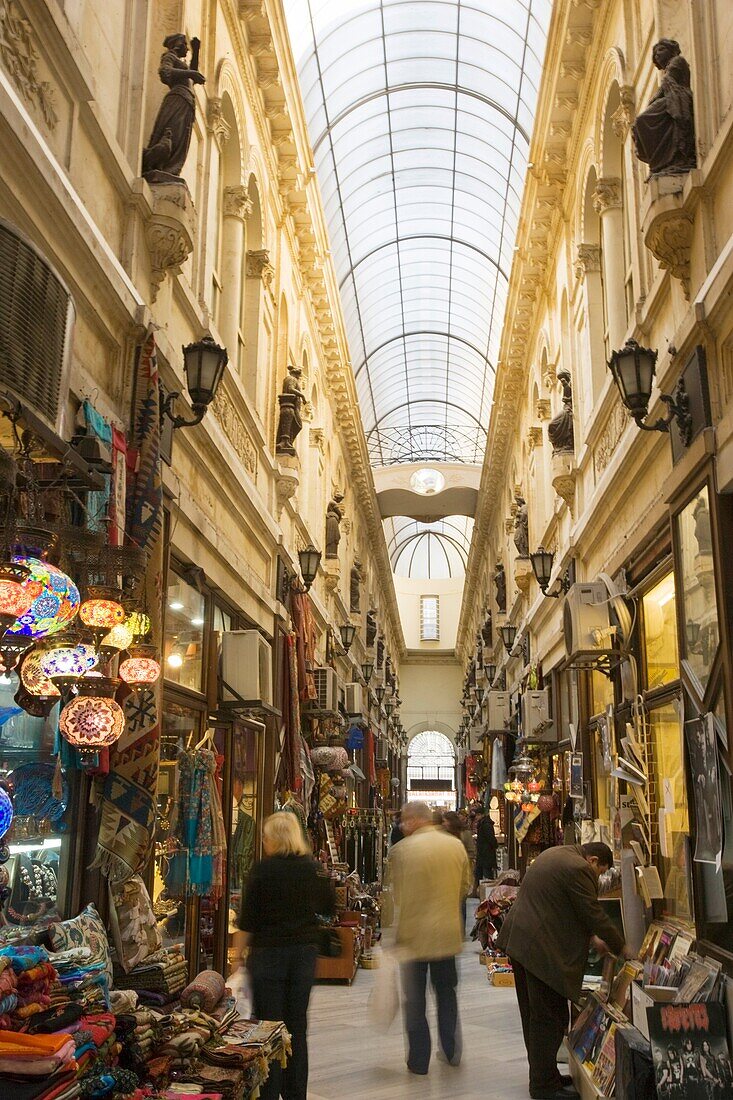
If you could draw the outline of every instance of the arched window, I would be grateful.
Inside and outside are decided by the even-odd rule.
[[[438,807],[449,809],[456,808],[455,770],[456,758],[454,745],[446,735],[437,731],[426,731],[416,735],[409,744],[407,772],[408,791],[407,795],[408,801],[422,801]]]

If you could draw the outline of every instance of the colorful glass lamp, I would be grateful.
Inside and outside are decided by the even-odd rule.
[[[160,675],[161,667],[157,657],[157,652],[154,646],[137,646],[132,649],[128,658],[120,664],[119,671],[120,678],[133,689],[143,689],[155,683]]]
[[[14,809],[12,800],[6,789],[0,785],[0,838],[4,837],[9,830],[13,821]]]
[[[4,632],[22,615],[29,610],[35,598],[41,591],[43,586],[39,581],[31,580],[30,569],[16,562],[8,562],[0,565],[0,630]]]
[[[44,672],[41,666],[41,659],[44,655],[43,651],[36,649],[27,655],[23,661],[19,673],[21,682],[25,690],[32,696],[42,698],[60,698],[60,692],[58,688]]]
[[[79,591],[73,580],[55,566],[37,558],[15,558],[15,562],[27,568],[31,574],[27,583],[40,584],[40,589],[27,610],[18,616],[14,624],[8,628],[2,642],[27,640],[27,645],[40,638],[55,634],[64,629],[73,621],[79,611],[80,601]]]
[[[79,694],[63,708],[59,721],[60,730],[68,743],[79,750],[83,760],[114,744],[123,733],[125,725],[124,712],[113,698],[120,681],[102,677],[94,677],[80,683]]]

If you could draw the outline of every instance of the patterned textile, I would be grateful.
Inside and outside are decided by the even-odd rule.
[[[298,697],[301,702],[314,701],[317,697],[313,670],[315,666],[316,632],[310,597],[305,592],[293,591],[291,595],[291,614],[295,636]]]
[[[122,704],[126,719],[126,729],[111,755],[112,770],[105,780],[102,796],[97,852],[92,867],[99,867],[113,884],[122,882],[142,870],[148,859],[155,821],[155,788],[157,780],[159,728],[159,712],[157,696],[154,689],[127,693]]]
[[[283,639],[283,653],[281,695],[283,715],[283,724],[281,740],[281,758],[277,784],[278,788],[292,791],[298,790],[301,784],[299,772],[300,750],[300,705],[298,693],[296,647],[294,634],[284,634]]]
[[[49,933],[54,951],[62,952],[75,947],[86,947],[91,951],[90,962],[104,962],[108,990],[112,984],[113,971],[108,939],[104,925],[94,905],[90,904],[75,918],[50,925]]]
[[[160,467],[160,414],[157,357],[154,333],[150,331],[138,353],[132,438],[128,455],[128,467],[134,471],[134,486],[128,498],[127,531],[129,542],[146,550],[150,550],[162,532],[162,485]]]
[[[140,875],[134,875],[123,883],[110,883],[110,926],[118,959],[126,973],[162,947],[162,937],[152,907],[147,889]]]
[[[215,776],[217,764],[216,755],[209,749],[202,748],[181,752],[178,757],[177,780],[178,798],[171,822],[171,835],[179,845],[179,850],[172,854],[166,879],[166,885],[170,896],[207,895],[215,900],[220,898],[223,888],[224,857],[226,846],[220,795]]]
[[[88,512],[87,523],[88,529],[92,531],[101,531],[105,526],[111,492],[111,485],[112,479],[110,475],[103,475],[104,487],[101,491],[87,493],[87,508]],[[96,410],[89,400],[85,399],[82,405],[82,409],[87,435],[98,440],[111,458],[112,431],[110,423]]]
[[[313,764],[330,773],[337,772],[341,772],[344,768],[348,767],[349,761],[348,754],[344,748],[340,746],[319,746],[312,749],[310,754]]]
[[[215,1008],[223,997],[225,990],[224,978],[214,970],[203,970],[196,977],[183,991],[180,998],[183,1005],[187,1007],[198,1007],[209,1013]]]

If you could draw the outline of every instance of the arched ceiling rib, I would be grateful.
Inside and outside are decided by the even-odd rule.
[[[432,460],[444,454],[453,461],[477,463],[482,461],[514,242],[551,0],[310,0],[285,0],[341,293],[363,420],[374,465]]]

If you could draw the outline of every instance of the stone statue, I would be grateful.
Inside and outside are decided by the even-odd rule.
[[[493,619],[491,611],[489,610],[485,621],[481,629],[481,634],[483,646],[489,649],[493,646]]]
[[[362,572],[362,564],[359,560],[355,560],[350,575],[350,611],[356,613],[360,613],[360,587],[363,575]]]
[[[335,493],[327,508],[326,515],[325,558],[332,560],[338,558],[338,550],[341,537],[340,524],[343,517],[343,512],[340,505],[344,498],[343,494]]]
[[[573,404],[571,378],[569,371],[561,369],[557,374],[557,379],[561,383],[563,391],[562,403],[564,408],[548,423],[548,437],[552,445],[553,455],[565,452],[574,452]]]
[[[494,582],[496,593],[496,602],[499,612],[506,613],[506,576],[503,564],[500,562],[495,566]]]
[[[373,646],[375,641],[378,627],[377,618],[377,613],[375,609],[368,609],[366,616],[366,644],[367,648]]]
[[[650,166],[650,177],[683,174],[696,167],[695,129],[689,64],[681,54],[679,44],[675,40],[662,38],[653,47],[652,55],[654,66],[663,71],[660,88],[645,110],[638,115],[632,129],[637,157]]]
[[[381,635],[377,642],[376,666],[378,670],[382,667],[384,659],[384,654],[385,644],[384,639]]]
[[[159,69],[160,80],[170,89],[164,98],[158,112],[148,146],[143,150],[142,167],[143,176],[150,182],[179,182],[181,172],[188,153],[195,114],[195,100],[191,84],[205,84],[205,77],[198,71],[199,39],[191,39],[192,55],[190,68],[185,61],[188,50],[187,38],[182,32],[168,36],[164,41],[165,51],[161,58]]]
[[[518,554],[519,558],[529,558],[529,550],[528,515],[527,504],[523,497],[516,496],[517,511],[515,516],[514,541]]]
[[[279,419],[276,440],[276,454],[282,454],[292,456],[296,455],[294,441],[302,428],[301,406],[305,399],[299,383],[302,372],[300,368],[291,365],[283,382],[282,393],[278,396],[279,410]]]

